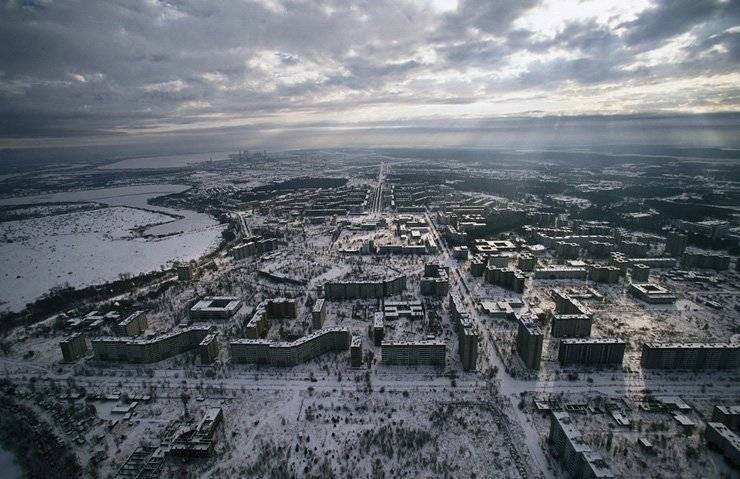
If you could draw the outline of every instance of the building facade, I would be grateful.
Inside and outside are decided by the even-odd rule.
[[[592,366],[607,365],[622,365],[626,342],[623,340],[615,338],[567,338],[561,340],[559,346],[558,358],[561,365],[564,366],[573,364],[594,365]]]
[[[381,343],[382,353],[382,364],[389,365],[430,365],[444,367],[446,360],[446,345],[443,341],[430,340],[413,342],[409,341],[393,342],[384,341]]]

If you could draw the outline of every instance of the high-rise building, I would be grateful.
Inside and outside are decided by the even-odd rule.
[[[388,365],[421,365],[444,366],[446,361],[446,345],[443,341],[429,340],[422,341],[411,341],[391,342],[383,341],[381,345],[382,349],[382,363]]]
[[[615,338],[567,338],[560,341],[558,359],[562,366],[573,364],[596,365],[622,365],[624,353],[626,346],[626,341]]]
[[[680,258],[685,251],[687,244],[687,236],[676,231],[668,232],[665,250],[666,254],[676,258]]]
[[[326,315],[326,304],[325,299],[321,298],[317,300],[312,309],[312,325],[314,329],[320,329],[323,325],[325,321]]]
[[[573,422],[571,416],[566,412],[557,411],[552,413],[551,418],[549,437],[550,449],[554,457],[559,460],[568,476],[578,479],[589,479],[593,478],[608,479],[615,477],[610,467],[604,460],[602,456],[594,451],[585,441]]]
[[[478,345],[479,335],[468,312],[466,311],[460,298],[456,295],[450,295],[449,305],[451,318],[455,325],[458,336],[458,350],[464,370],[473,370],[477,367]]]
[[[261,339],[240,339],[230,342],[229,346],[232,360],[238,363],[262,363],[277,366],[291,366],[299,364],[331,351],[347,351],[350,347],[350,331],[345,328],[324,328],[291,342],[273,342]]]
[[[60,342],[60,346],[63,358],[64,361],[69,362],[74,361],[88,354],[90,350],[88,346],[87,336],[83,333],[76,333],[66,338]]]
[[[644,369],[676,369],[699,370],[732,369],[740,367],[740,344],[730,343],[664,343],[651,342],[643,344],[641,362]]]
[[[354,335],[351,340],[350,347],[350,351],[351,367],[360,367],[362,364],[363,355],[362,346],[362,339],[359,335]]]
[[[543,346],[543,339],[544,335],[542,331],[531,318],[522,316],[518,318],[518,330],[516,340],[516,348],[526,367],[530,369],[539,369],[540,365]]]

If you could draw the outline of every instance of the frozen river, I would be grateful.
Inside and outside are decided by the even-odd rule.
[[[207,215],[195,212],[147,205],[147,199],[186,190],[188,185],[160,185],[141,185],[0,199],[0,206],[69,202],[94,203],[108,205],[100,209],[0,223],[0,261],[3,265],[0,274],[0,309],[19,310],[56,286],[67,284],[74,287],[96,284],[117,279],[123,273],[136,274],[152,271],[174,261],[195,259],[217,247],[223,227]],[[147,235],[171,235],[156,239],[145,239],[132,234],[131,228],[144,227]]]

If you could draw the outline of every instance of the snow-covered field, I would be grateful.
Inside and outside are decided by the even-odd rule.
[[[0,276],[0,309],[19,310],[27,303],[35,300],[52,288],[66,283],[75,287],[95,284],[116,279],[123,273],[137,274],[154,270],[169,262],[197,258],[216,246],[220,236],[221,226],[207,215],[190,211],[151,206],[145,202],[149,198],[182,191],[188,187],[180,185],[145,185],[3,199],[0,203],[4,205],[70,201],[95,201],[112,206],[104,209],[0,223],[0,256],[3,266]],[[171,235],[160,239],[146,239],[134,236],[130,229],[155,225],[143,230],[146,235]]]

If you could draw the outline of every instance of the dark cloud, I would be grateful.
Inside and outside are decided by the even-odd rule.
[[[0,5],[0,145],[3,138],[99,136],[193,127],[205,129],[233,121],[255,124],[279,117],[290,128],[328,114],[343,114],[370,107],[396,107],[396,118],[408,117],[418,105],[439,107],[434,116],[446,115],[445,109],[492,101],[509,106],[521,101],[521,111],[531,111],[534,103],[567,94],[580,95],[614,82],[632,87],[680,78],[707,77],[736,73],[740,52],[738,2],[697,0],[660,1],[617,28],[587,17],[565,23],[552,35],[520,27],[516,20],[541,6],[538,0],[461,0],[456,11],[442,13],[421,1],[380,0],[369,2],[277,0],[253,1],[172,0],[167,2],[132,0],[122,2],[86,1],[55,2],[10,0]],[[738,104],[738,89],[725,86],[712,91],[700,88],[683,91],[674,109],[709,106],[722,109]],[[681,49],[680,60],[639,64],[640,56],[664,45],[688,31],[696,38]],[[665,100],[644,96],[641,109],[670,108]]]
[[[625,37],[626,43],[631,45],[648,43],[648,47],[665,40],[690,31],[696,27],[705,27],[716,32],[720,29],[737,26],[740,21],[740,4],[733,0],[660,0],[657,4],[643,13],[636,20],[625,23],[621,26],[627,29],[627,33]]]

